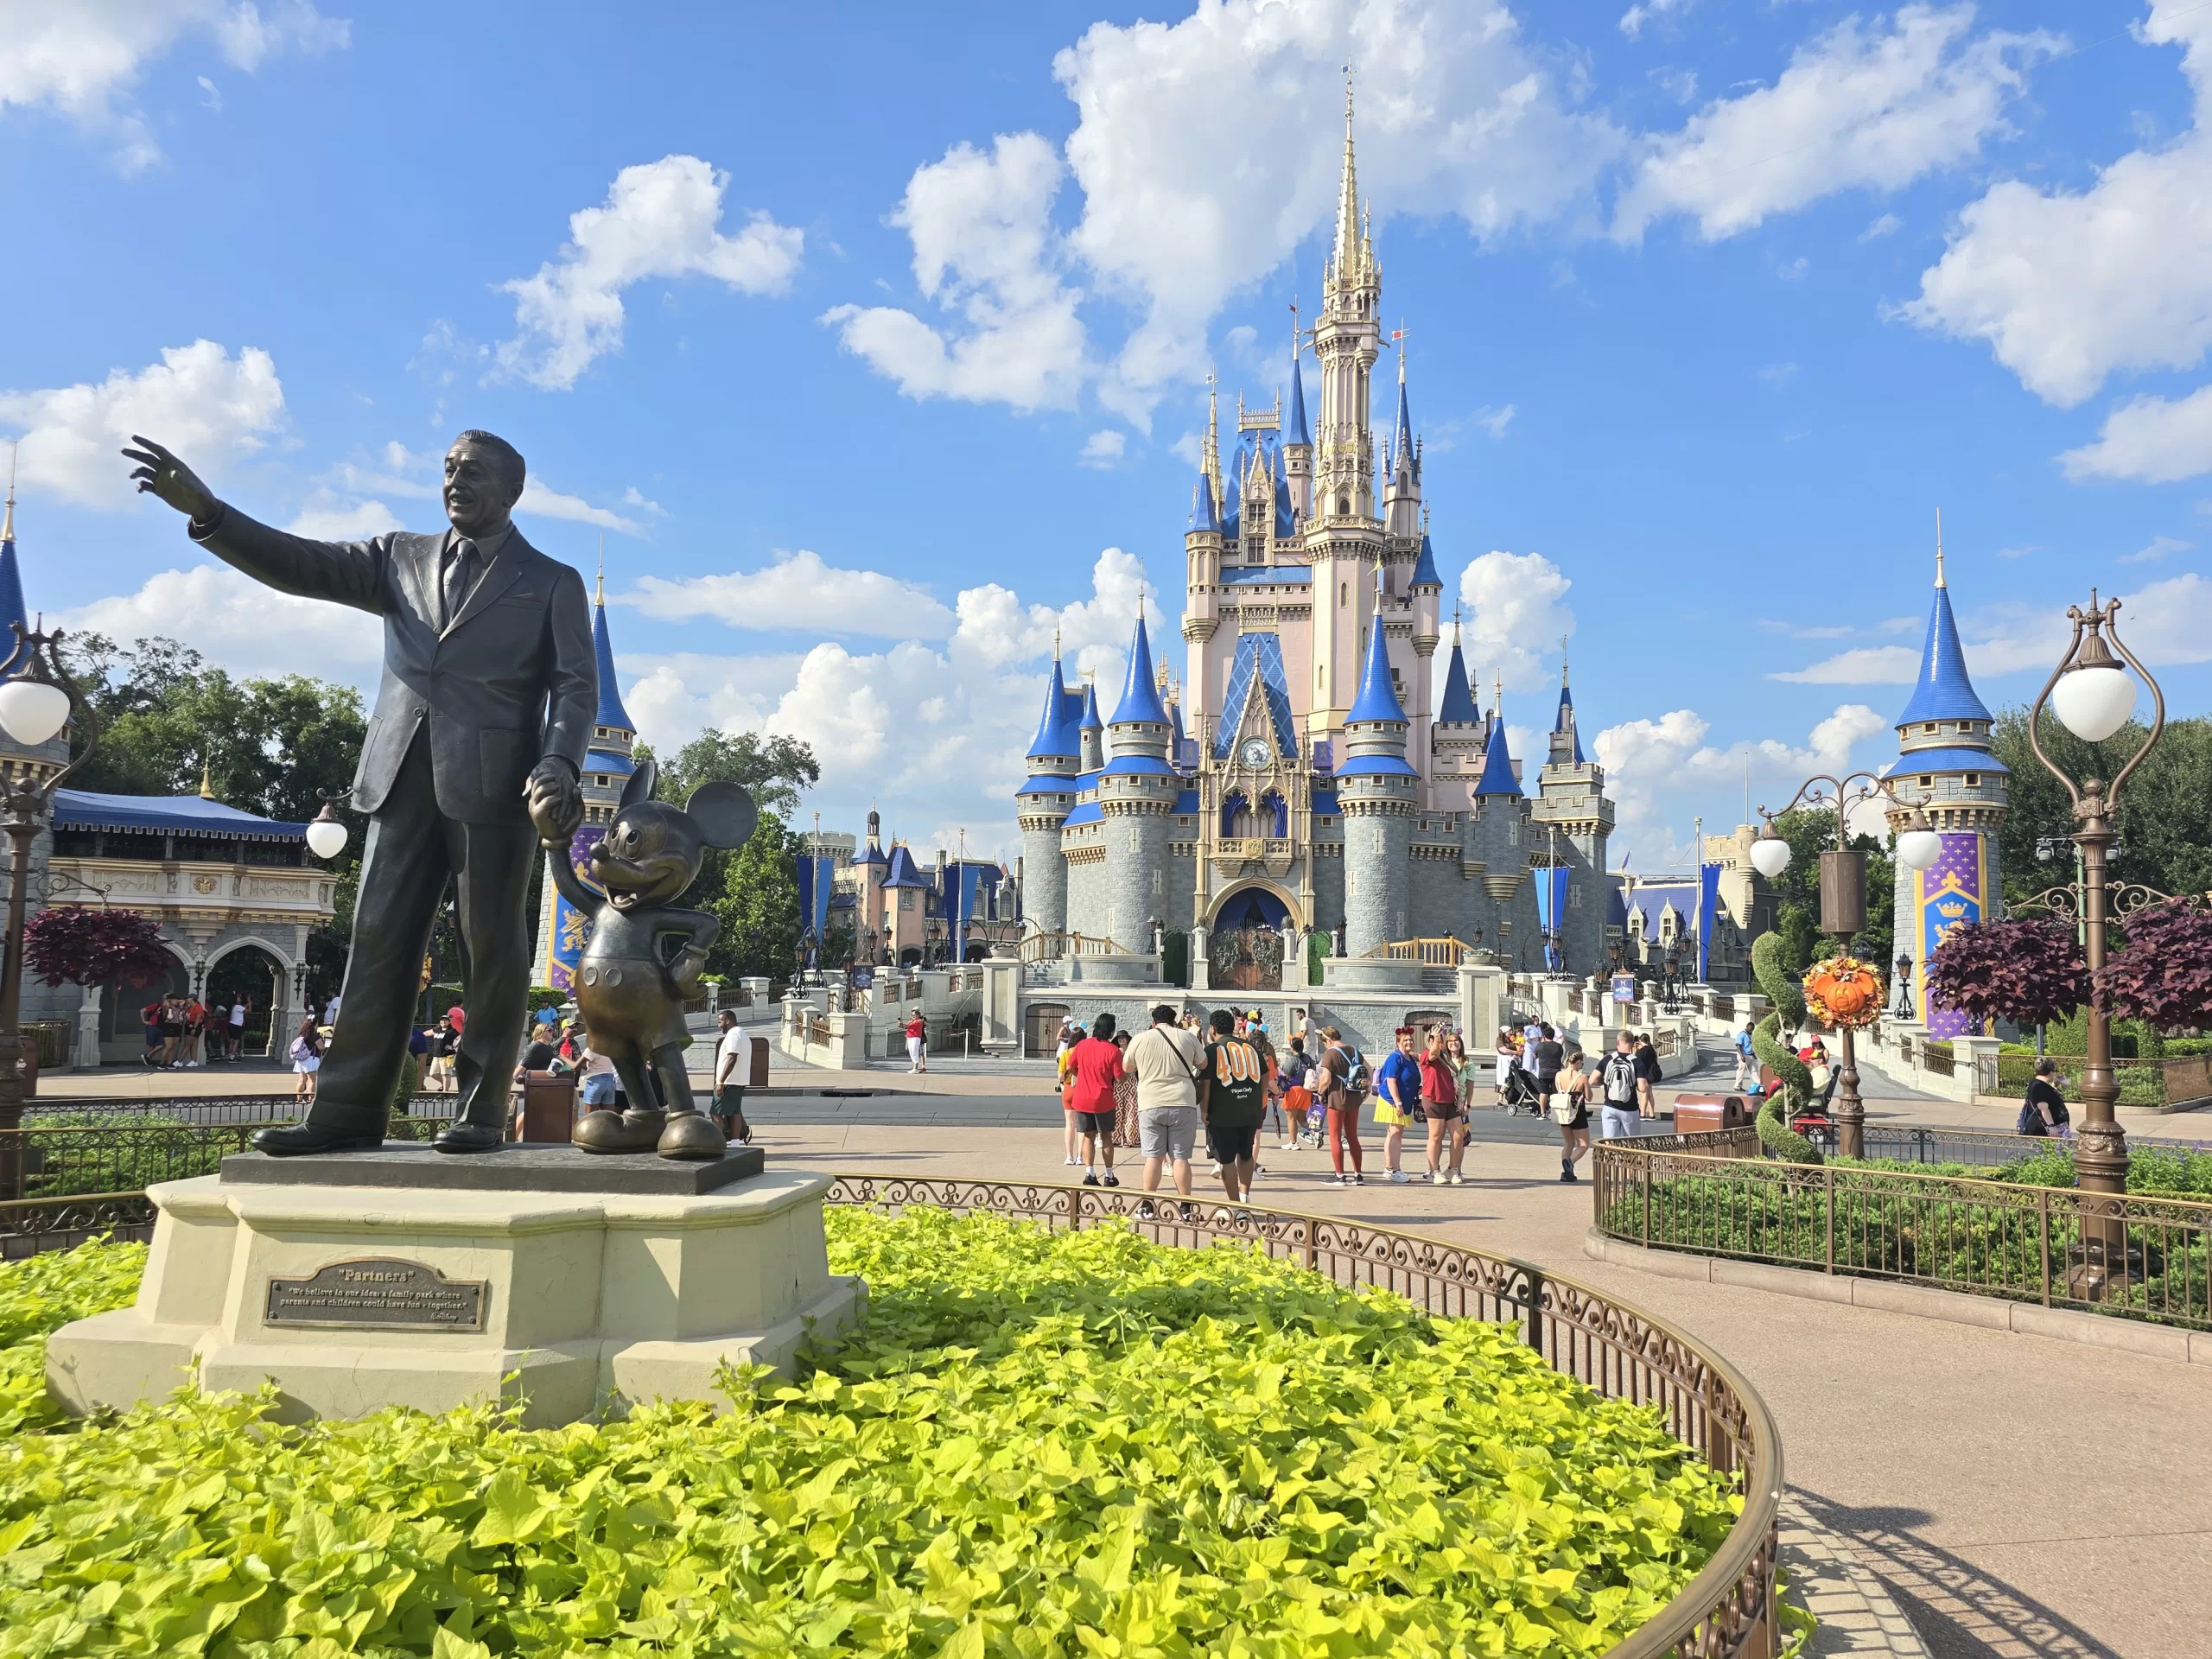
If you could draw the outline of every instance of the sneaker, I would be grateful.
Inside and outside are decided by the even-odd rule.
[[[1179,1218],[1186,1223],[1197,1223],[1200,1218],[1200,1213],[1197,1205],[1185,1201],[1179,1205]]]
[[[1575,1179],[1570,1167],[1563,1163],[1560,1179],[1561,1183],[1572,1183]]]
[[[1363,1173],[1356,1173],[1350,1177],[1350,1183],[1354,1185],[1363,1185]]]
[[[1412,1179],[1401,1169],[1395,1169],[1389,1172],[1389,1179],[1391,1184],[1408,1184]]]
[[[1093,1171],[1086,1170],[1082,1185],[1085,1186],[1097,1186],[1101,1185],[1098,1176]]]
[[[1428,1184],[1434,1185],[1445,1185],[1446,1178],[1442,1173],[1436,1171],[1429,1171],[1427,1177]]]
[[[1460,1173],[1454,1171],[1448,1173],[1446,1177],[1447,1184],[1455,1186],[1464,1185],[1464,1178]]]
[[[1292,1141],[1285,1141],[1279,1146],[1279,1150],[1288,1152],[1297,1150],[1296,1145]]]
[[[1145,1199],[1141,1202],[1135,1212],[1138,1218],[1147,1220],[1155,1219],[1155,1208],[1152,1200]]]
[[[1324,1178],[1324,1185],[1340,1187],[1350,1185],[1349,1179],[1343,1174],[1332,1173]]]
[[[1208,1171],[1209,1176],[1218,1177],[1222,1166],[1218,1160],[1210,1161]]]
[[[1071,1155],[1064,1158],[1064,1165],[1067,1166],[1080,1166],[1081,1160],[1077,1157]]]
[[[1102,1177],[1102,1185],[1108,1187],[1119,1187],[1121,1183],[1117,1176],[1109,1170]]]

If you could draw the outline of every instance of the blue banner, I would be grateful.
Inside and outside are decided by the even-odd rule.
[[[825,937],[828,907],[834,887],[834,859],[829,855],[799,855],[795,861],[803,931],[811,929],[817,942]]]
[[[543,982],[564,994],[573,991],[575,970],[590,933],[591,918],[577,910],[556,891],[554,897],[552,925],[546,938],[547,959],[542,965],[544,976]],[[569,844],[569,855],[580,881],[593,893],[603,891],[589,874],[591,852],[606,835],[606,825],[589,825],[578,828]]]
[[[1698,938],[1697,982],[1701,984],[1707,982],[1710,942],[1719,914],[1719,887],[1722,867],[1716,863],[1705,863],[1700,868],[1697,918]]]

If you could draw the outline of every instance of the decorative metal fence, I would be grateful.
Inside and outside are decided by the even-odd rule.
[[[1342,1219],[1250,1206],[1181,1202],[1119,1190],[1051,1184],[838,1174],[828,1201],[893,1210],[918,1206],[1025,1217],[1055,1230],[1122,1221],[1160,1245],[1200,1248],[1224,1242],[1255,1247],[1346,1284],[1391,1290],[1435,1315],[1515,1325],[1552,1367],[1606,1396],[1656,1408],[1681,1443],[1742,1483],[1744,1510],[1719,1550],[1667,1609],[1611,1650],[1611,1659],[1770,1659],[1778,1649],[1775,1573],[1783,1466],[1778,1433],[1765,1405],[1732,1364],[1653,1316],[1535,1265],[1428,1237]]]
[[[1607,1236],[1650,1247],[1925,1284],[1938,1288],[2212,1330],[2212,1204],[2135,1194],[2118,1195],[1842,1165],[1792,1165],[1681,1147],[1660,1149],[1641,1140],[1602,1141],[1593,1149],[1592,1195],[1596,1226]]]

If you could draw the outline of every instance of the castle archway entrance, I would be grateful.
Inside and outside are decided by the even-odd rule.
[[[1296,948],[1289,907],[1274,891],[1258,885],[1233,888],[1217,905],[1209,941],[1209,982],[1214,988],[1244,991],[1276,991],[1282,988],[1285,955]]]

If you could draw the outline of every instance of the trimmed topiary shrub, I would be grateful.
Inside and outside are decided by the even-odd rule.
[[[23,1653],[196,1651],[217,1659],[353,1653],[459,1659],[565,1652],[1065,1656],[1230,1652],[1584,1655],[1608,1650],[1676,1594],[1710,1556],[1740,1509],[1732,1484],[1684,1451],[1651,1409],[1605,1401],[1549,1370],[1510,1328],[1433,1319],[1388,1293],[1349,1289],[1249,1251],[1157,1248],[1116,1226],[1056,1235],[1000,1218],[832,1211],[832,1264],[869,1281],[867,1325],[789,1387],[728,1376],[734,1410],[655,1405],[620,1421],[531,1432],[492,1408],[289,1427],[270,1420],[275,1397],[178,1398],[87,1431],[0,1439],[0,1626]],[[89,1250],[38,1270],[98,1278],[103,1303],[136,1262]],[[61,1317],[59,1303],[16,1333],[26,1348]]]
[[[1823,1160],[1816,1147],[1789,1126],[1789,1118],[1811,1099],[1814,1091],[1810,1071],[1780,1039],[1784,1022],[1793,1029],[1805,1019],[1806,1007],[1798,977],[1787,968],[1785,943],[1778,934],[1768,933],[1754,941],[1751,956],[1754,974],[1773,1009],[1753,1030],[1752,1041],[1756,1057],[1777,1077],[1781,1087],[1764,1099],[1754,1123],[1763,1148],[1770,1157],[1793,1163],[1818,1165]]]

